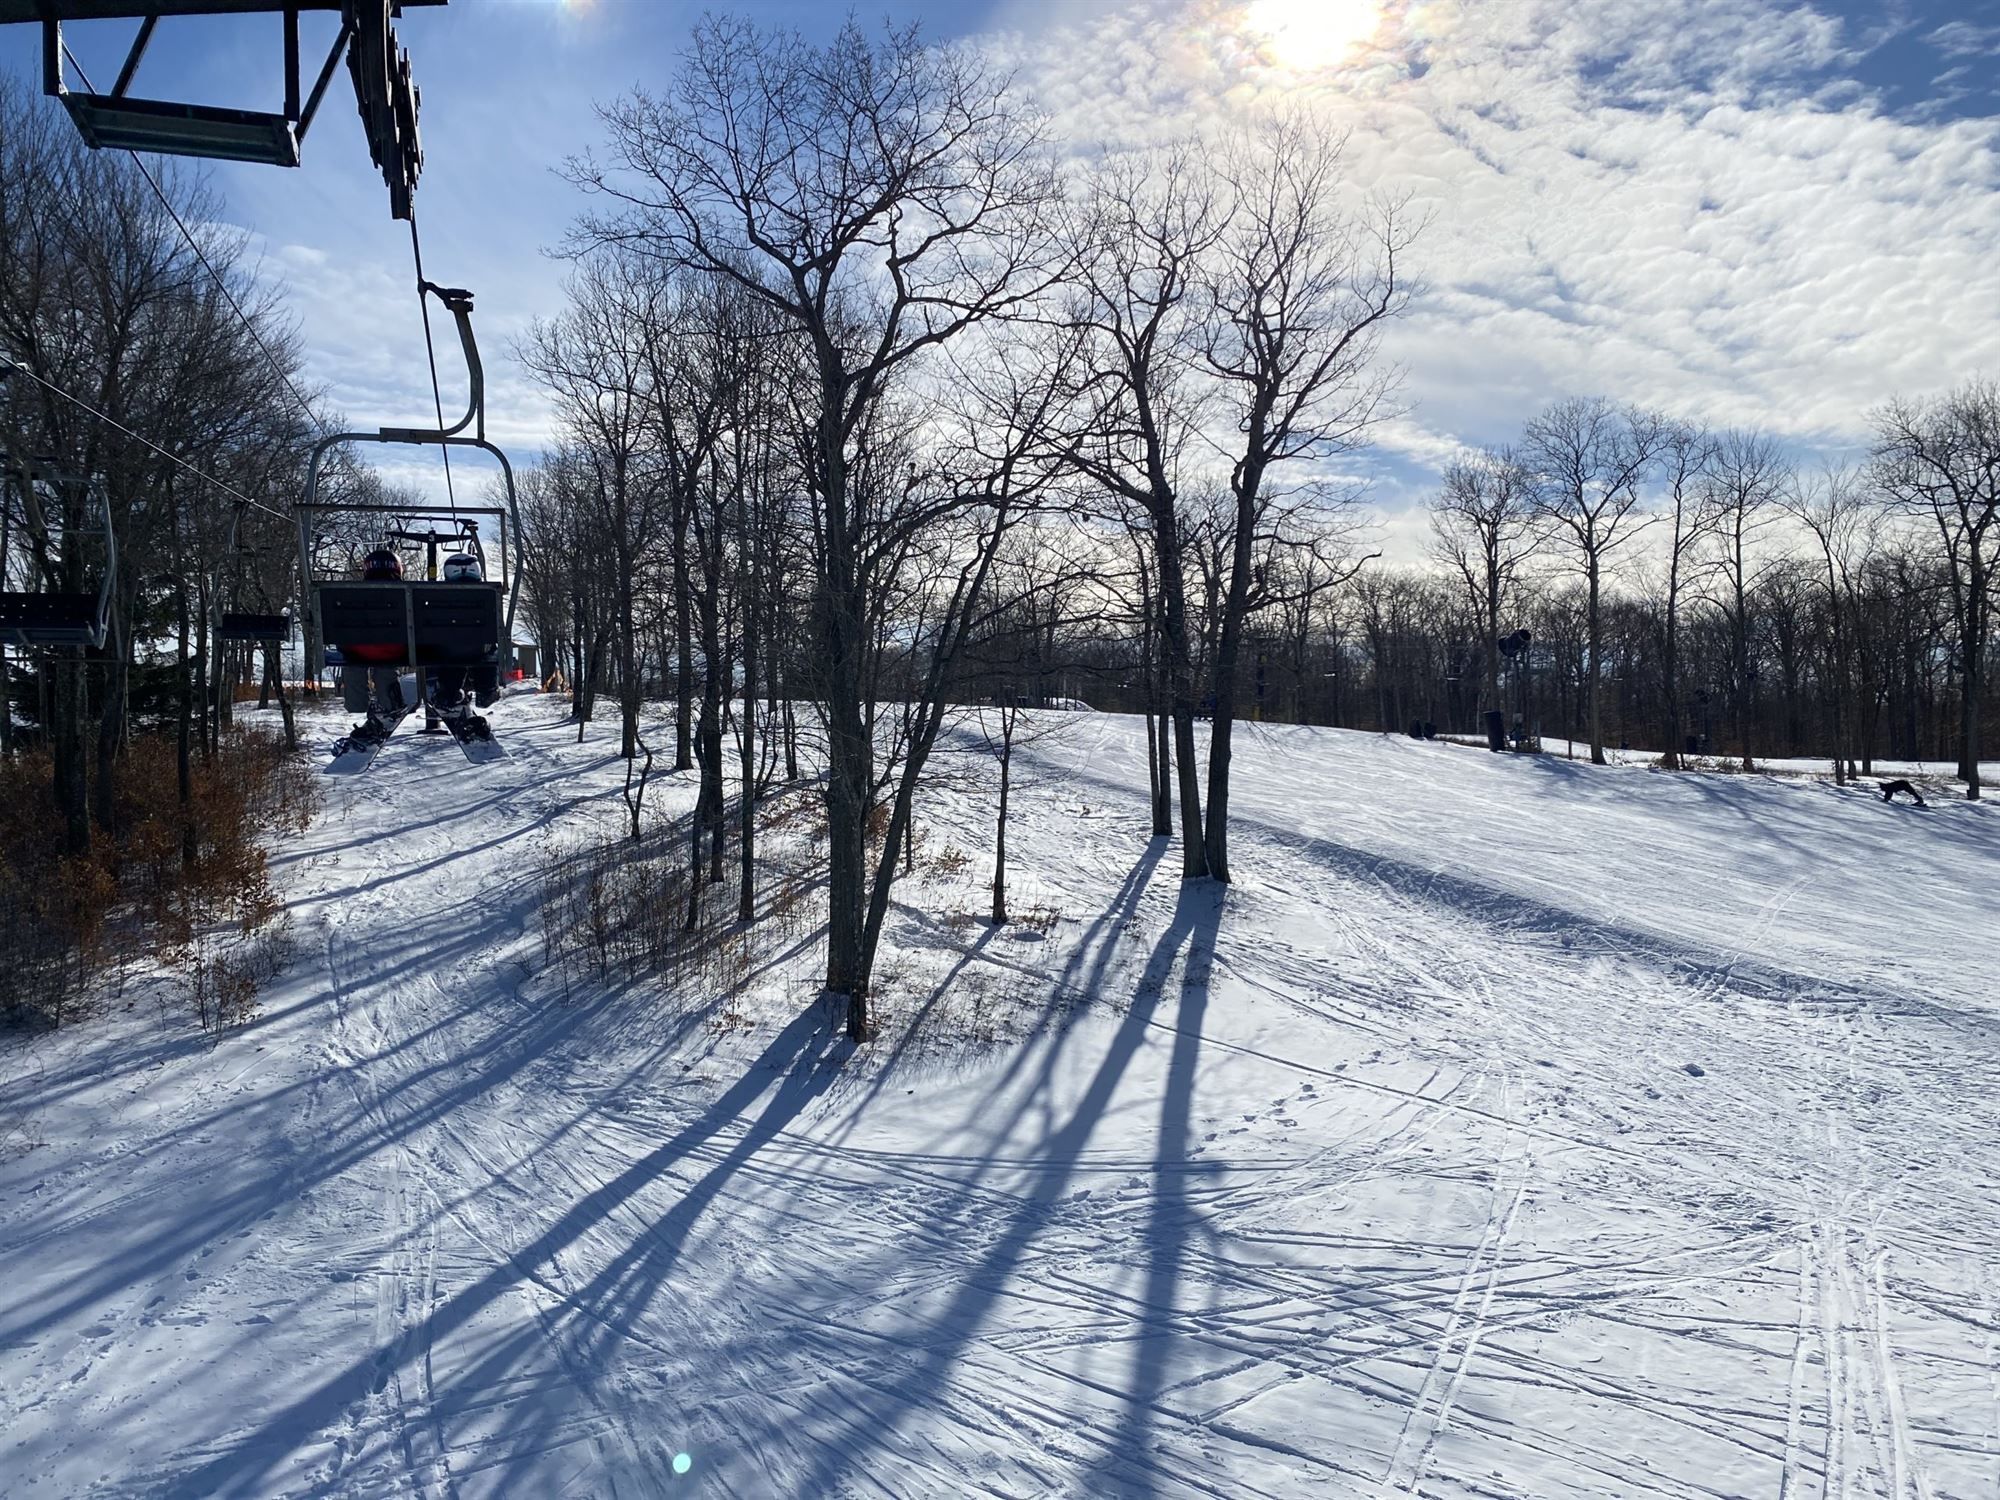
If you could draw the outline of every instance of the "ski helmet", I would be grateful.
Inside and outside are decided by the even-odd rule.
[[[385,547],[372,551],[364,558],[362,566],[362,577],[364,581],[402,581],[403,567],[400,559],[393,550]]]
[[[442,577],[444,581],[462,582],[471,581],[483,581],[482,570],[478,559],[474,555],[461,553],[447,557],[442,566]]]

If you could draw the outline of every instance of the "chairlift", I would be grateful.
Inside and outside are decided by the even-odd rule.
[[[292,619],[289,613],[278,613],[227,610],[218,608],[214,633],[219,642],[282,642],[289,639],[292,629]],[[232,515],[229,535],[228,550],[230,555],[239,558],[247,550],[238,544],[243,508],[239,503]]]
[[[226,612],[221,613],[216,631],[217,639],[226,642],[246,642],[283,641],[289,637],[292,627],[292,618],[288,613]]]
[[[0,642],[30,650],[101,649],[109,631],[117,568],[117,548],[108,495],[100,485],[97,491],[97,512],[102,528],[105,562],[100,584],[96,592],[32,591],[0,590]],[[0,466],[0,473],[17,478],[31,511],[37,508],[33,486],[38,481],[77,482],[44,460]]]
[[[423,294],[437,296],[454,318],[468,368],[470,391],[468,410],[456,423],[441,429],[387,427],[329,435],[314,446],[309,459],[305,492],[295,508],[306,609],[304,672],[309,679],[321,673],[331,647],[350,663],[358,646],[372,664],[386,666],[487,668],[484,702],[513,660],[514,592],[508,588],[510,531],[518,539],[520,528],[514,475],[506,453],[485,437],[483,369],[471,325],[472,293],[424,282]],[[482,449],[499,463],[506,493],[505,507],[392,504],[318,499],[318,485],[326,453],[344,443],[458,446]],[[485,576],[480,581],[315,579],[314,518],[334,511],[385,515],[385,534],[426,544],[434,570],[440,549],[476,550]],[[497,577],[486,572],[479,526],[484,519],[496,522],[500,565]],[[427,530],[416,530],[416,522],[432,522]]]

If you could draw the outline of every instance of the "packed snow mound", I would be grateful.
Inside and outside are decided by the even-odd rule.
[[[145,1004],[0,1055],[0,1493],[61,1495],[1967,1496],[1994,1494],[2000,1227],[2000,824],[1988,806],[1895,807],[1815,781],[1665,775],[1326,730],[1238,726],[1232,889],[1178,881],[1176,846],[1147,836],[1143,722],[1078,713],[1019,749],[1009,841],[1021,927],[980,925],[994,802],[971,734],[921,809],[935,859],[899,892],[880,984],[901,1031],[851,1057],[812,1001],[810,949],[781,955],[728,1003],[639,983],[557,987],[544,964],[535,872],[544,844],[621,811],[615,723],[577,743],[557,704],[523,696],[494,710],[510,759],[470,768],[450,741],[399,735],[365,777],[333,780],[320,826],[278,860],[301,952],[252,1025],[209,1048]],[[904,1046],[925,1014],[1017,1016],[1012,1045]],[[664,806],[693,802],[686,777],[666,780]]]

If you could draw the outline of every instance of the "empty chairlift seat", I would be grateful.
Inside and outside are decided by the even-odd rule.
[[[224,611],[221,615],[218,628],[218,637],[225,641],[247,641],[284,640],[289,638],[291,631],[291,619],[289,615]]]
[[[99,647],[103,643],[105,628],[102,601],[96,594],[10,592],[0,593],[0,641],[27,648]]]

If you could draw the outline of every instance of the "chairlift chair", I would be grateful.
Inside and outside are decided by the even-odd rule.
[[[104,538],[105,564],[99,588],[94,592],[0,590],[0,641],[29,650],[98,649],[103,645],[109,631],[117,567],[117,546],[107,494],[99,487],[97,508]],[[15,470],[26,484],[52,475],[44,466],[26,465]]]
[[[226,610],[218,607],[215,623],[215,637],[222,642],[247,642],[284,641],[290,638],[293,621],[289,613]],[[240,503],[232,514],[227,551],[239,561],[238,581],[241,581],[240,561],[243,555],[251,549],[242,547],[238,540],[244,508]]]
[[[62,101],[87,146],[299,167],[301,145],[344,54],[371,154],[390,192],[392,216],[407,220],[423,159],[417,127],[419,97],[393,23],[404,7],[441,5],[443,0],[141,0],[0,0],[0,23],[36,23],[42,27],[43,92]],[[277,112],[135,96],[128,92],[159,22],[165,18],[258,13],[278,15],[283,25],[283,108]],[[133,18],[141,23],[110,91],[70,87],[63,23]],[[310,11],[331,12],[340,18],[337,34],[309,89],[304,88],[299,14]]]
[[[219,640],[226,642],[244,642],[283,641],[289,638],[292,628],[292,617],[286,613],[264,613],[223,611],[220,616],[216,633]]]
[[[480,701],[489,701],[503,673],[512,666],[514,593],[507,587],[509,532],[519,536],[518,504],[511,465],[503,451],[484,436],[484,372],[471,326],[472,294],[424,283],[424,295],[435,295],[454,316],[469,373],[470,397],[466,414],[445,429],[386,428],[329,435],[314,447],[309,460],[305,492],[297,507],[301,573],[306,582],[305,674],[310,678],[321,672],[329,646],[353,663],[353,648],[362,648],[371,665],[477,669],[484,686]],[[318,485],[324,457],[336,445],[353,442],[475,447],[491,454],[500,465],[506,493],[506,506],[431,506],[319,500]],[[500,557],[499,575],[478,581],[401,580],[383,581],[315,579],[313,521],[317,515],[333,512],[376,513],[405,522],[389,534],[409,539],[476,549],[484,557],[477,526],[485,518],[496,522]],[[407,523],[424,520],[434,523],[428,532],[414,532]],[[437,522],[449,522],[450,531],[440,531]]]

